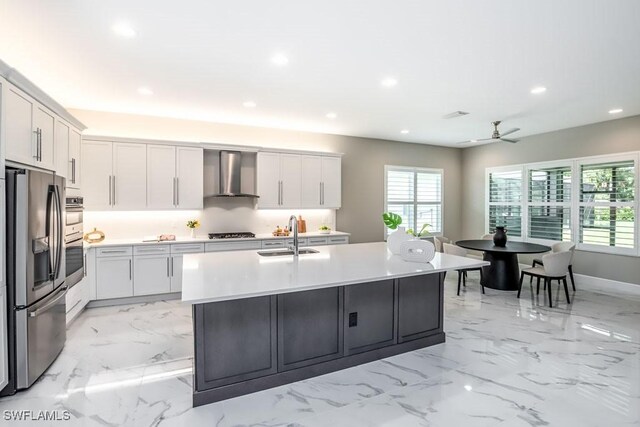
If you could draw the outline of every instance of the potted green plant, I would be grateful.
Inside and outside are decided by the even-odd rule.
[[[396,230],[392,233],[388,234],[387,239],[387,247],[392,253],[398,255],[400,252],[401,244],[404,242],[412,239],[411,235],[407,234],[404,227],[401,227],[402,219],[400,215],[390,212],[386,212],[382,214],[383,223],[391,230]]]
[[[418,233],[417,233],[412,229],[411,228],[406,231],[408,235],[409,234],[417,238],[419,238],[430,235],[430,231],[429,233],[428,229],[431,225],[425,223],[422,227]]]

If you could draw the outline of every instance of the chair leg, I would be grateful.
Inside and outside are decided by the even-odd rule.
[[[565,296],[566,294],[567,303],[569,304],[571,303],[569,295],[568,286],[566,276],[562,281],[564,286]]]
[[[462,276],[462,272],[458,271],[458,281],[457,294],[459,297],[460,293],[461,283]]]
[[[446,280],[446,276],[447,272],[445,271],[443,274],[443,281]]]
[[[465,271],[464,270],[462,279],[463,287],[466,287],[467,272]]]
[[[572,265],[569,265],[568,269],[572,285],[574,293],[576,291],[575,282],[573,272]]]
[[[552,292],[551,279],[546,279],[545,277],[545,285],[547,289],[549,301],[549,305],[551,309],[552,307]]]
[[[539,295],[540,286],[540,282],[541,280],[539,276],[537,279],[537,286],[536,295]],[[533,279],[533,276],[532,277]]]
[[[525,274],[525,273],[522,272],[520,278],[519,285],[518,289],[517,298],[520,298],[522,286]]]
[[[481,267],[479,271],[480,275],[480,282],[483,295],[484,293],[485,295],[485,289],[483,283],[484,279],[483,275],[483,271]]]

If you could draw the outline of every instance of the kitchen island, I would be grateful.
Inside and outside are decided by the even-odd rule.
[[[185,255],[184,262],[182,300],[193,305],[194,339],[195,343],[193,405],[197,406],[297,381],[379,359],[444,342],[443,319],[443,297],[444,271],[487,266],[484,261],[437,253],[430,263],[406,262],[387,251],[386,243],[373,243],[316,247],[316,253],[301,254],[297,260],[290,256],[262,256],[256,251],[247,251]]]

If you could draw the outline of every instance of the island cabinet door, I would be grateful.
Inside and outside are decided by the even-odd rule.
[[[278,295],[278,368],[280,372],[311,365],[342,357],[343,353],[343,287],[334,287],[320,290],[298,292]]]
[[[395,294],[394,279],[376,282],[345,286],[344,335],[345,354],[354,354],[387,346],[395,343],[396,324],[395,313]]]
[[[405,342],[435,334],[442,331],[442,310],[441,312],[443,294],[441,274],[428,274],[428,275],[408,277],[398,280],[398,342]]]
[[[201,391],[277,373],[276,316],[276,296],[265,296],[245,299],[195,305],[193,314],[195,337],[196,390]]]

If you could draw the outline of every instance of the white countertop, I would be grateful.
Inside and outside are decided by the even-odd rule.
[[[257,250],[184,255],[182,301],[193,304],[237,299],[317,289],[433,273],[465,268],[471,268],[489,265],[486,261],[438,253],[430,263],[419,263],[407,262],[389,252],[385,242],[323,246],[313,247],[320,253],[300,255],[298,260],[294,260],[292,256],[265,257],[258,255]]]
[[[238,241],[250,241],[261,240],[282,239],[293,238],[293,234],[287,237],[283,236],[274,236],[268,233],[260,234],[256,234],[256,238],[241,238],[219,239],[209,239],[207,233],[201,235],[197,235],[196,238],[178,236],[174,241],[143,241],[143,237],[124,239],[111,239],[107,238],[101,242],[95,243],[90,243],[84,242],[84,246],[88,248],[114,246],[139,245],[174,244],[187,243],[220,243]],[[331,233],[323,233],[315,232],[299,233],[299,238],[318,237],[345,236],[350,236],[350,233],[335,231],[331,231]]]

